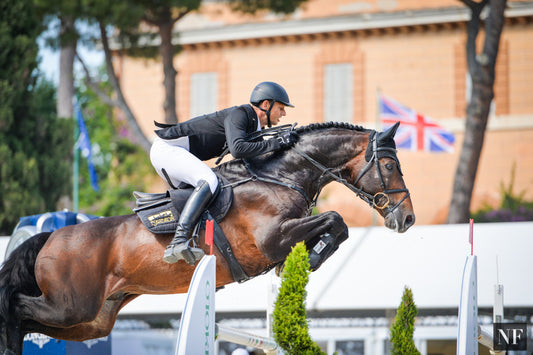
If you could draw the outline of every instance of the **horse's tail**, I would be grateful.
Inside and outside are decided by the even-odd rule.
[[[49,237],[51,233],[47,232],[38,234],[27,240],[13,251],[0,269],[0,329],[5,329],[7,323],[14,310],[12,303],[17,294],[23,294],[31,296],[39,296],[41,292],[36,282],[34,268],[36,259],[39,252]]]

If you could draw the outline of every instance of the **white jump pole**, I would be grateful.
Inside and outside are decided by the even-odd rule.
[[[268,338],[251,334],[235,329],[218,324],[216,324],[216,330],[218,339],[242,345],[246,346],[250,346],[256,348],[264,350],[268,354],[277,354],[278,346],[273,339]]]
[[[188,355],[195,354],[214,355],[215,327],[215,289],[216,257],[212,255],[205,255],[197,266],[193,275],[189,288],[184,310],[181,318],[175,355]]]
[[[478,317],[477,294],[477,256],[471,255],[466,258],[461,288],[461,297],[459,307],[459,315],[458,319],[459,325],[457,341],[457,355],[474,355],[478,354]]]
[[[192,278],[180,324],[176,346],[175,355],[189,355],[193,354],[214,355],[215,334],[218,339],[264,350],[269,355],[273,355],[277,353],[278,346],[273,339],[255,335],[221,325],[215,323],[215,296],[216,274],[216,257],[212,255],[205,255],[197,266]]]
[[[478,342],[486,347],[492,355],[502,355],[506,352],[493,351],[493,331],[492,327],[486,327],[478,324],[477,283],[477,258],[473,253],[473,221],[471,218],[470,227],[469,242],[471,246],[471,255],[467,256],[463,272],[461,291],[461,297],[459,307],[459,315],[458,320],[459,324],[457,342],[457,354],[461,355],[478,354]],[[504,321],[503,295],[503,286],[499,282],[498,276],[498,283],[494,289],[493,323],[500,323]]]
[[[471,255],[467,256],[463,272],[461,288],[461,295],[459,307],[458,324],[459,322],[457,341],[457,355],[474,355],[478,354],[478,315],[477,292],[477,258],[473,253],[473,220],[470,220],[470,229],[469,240],[471,247]]]

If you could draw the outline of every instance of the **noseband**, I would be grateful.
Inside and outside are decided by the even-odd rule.
[[[397,209],[410,194],[409,190],[405,188],[401,189],[387,189],[380,168],[379,159],[383,157],[388,157],[394,160],[401,175],[403,176],[400,164],[397,157],[395,148],[389,147],[378,146],[377,138],[377,134],[374,133],[368,144],[372,144],[372,154],[365,167],[360,172],[352,186],[355,186],[367,171],[371,168],[372,164],[376,165],[376,170],[379,178],[382,191],[377,193],[372,196],[365,193],[365,196],[359,196],[371,206],[381,210],[385,210],[386,214],[390,213]],[[389,195],[395,193],[405,193],[405,196],[395,205],[391,209]],[[385,200],[381,202],[383,196]]]
[[[378,154],[383,152],[382,157],[386,156],[392,158],[396,163],[400,174],[403,175],[400,168],[400,164],[396,155],[396,149],[391,147],[384,147],[378,146],[376,134],[374,134],[368,144],[372,144],[371,157],[365,166],[358,175],[353,184],[351,184],[342,177],[339,172],[335,173],[332,169],[324,166],[305,153],[294,147],[291,148],[322,172],[319,182],[324,176],[329,175],[333,180],[346,186],[358,196],[372,207],[380,210],[384,210],[386,215],[397,209],[410,194],[409,189],[387,189],[381,172]],[[376,166],[376,170],[380,180],[382,191],[378,192],[373,195],[366,192],[361,188],[355,186],[363,176],[369,171],[373,164]],[[390,208],[390,200],[389,195],[395,193],[405,193],[405,196],[394,206]],[[317,200],[323,186],[320,186],[312,201],[310,209],[316,205]]]

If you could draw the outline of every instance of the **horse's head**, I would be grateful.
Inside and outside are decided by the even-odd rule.
[[[396,153],[394,138],[399,122],[385,132],[378,132],[346,123],[329,122],[299,127],[295,130],[300,136],[298,143],[291,149],[255,158],[254,165],[270,178],[262,180],[292,188],[301,193],[307,201],[309,213],[315,204],[322,187],[333,181],[341,182],[377,210],[385,218],[385,226],[402,233],[414,224],[415,218],[409,192],[404,183],[401,169]],[[261,135],[274,135],[294,129],[294,125],[285,125],[274,130],[261,131]],[[246,176],[250,174],[252,166],[248,164],[244,171]],[[256,179],[259,174],[252,173]]]
[[[385,226],[398,232],[403,233],[415,223],[415,217],[409,192],[404,183],[400,164],[396,154],[396,146],[393,138],[399,125],[399,122],[384,132],[372,131],[368,137],[368,143],[364,156],[364,163],[352,161],[346,165],[348,173],[347,179],[361,198],[367,202],[382,215],[385,221]]]

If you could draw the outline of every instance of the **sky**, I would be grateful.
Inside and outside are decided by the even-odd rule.
[[[46,78],[57,85],[59,78],[59,50],[54,50],[46,46],[45,47],[43,36],[38,37],[39,51],[39,55],[40,59],[39,68]],[[92,71],[96,69],[104,62],[104,55],[103,50],[100,50],[92,48],[88,48],[80,43],[77,49],[80,56]],[[52,21],[49,26],[48,30],[43,35],[53,34],[58,31],[55,29],[57,22]],[[76,73],[80,73],[80,77],[84,75],[80,64],[75,60],[75,69]],[[87,28],[82,26],[84,30]]]
[[[47,48],[40,47],[39,56],[41,57],[39,67],[47,79],[57,85],[59,77],[59,51],[53,51]],[[78,47],[79,54],[91,69],[97,69],[103,62],[104,56],[103,51],[88,50],[88,49],[82,47]],[[81,73],[81,67],[79,63],[75,63],[75,71]]]

